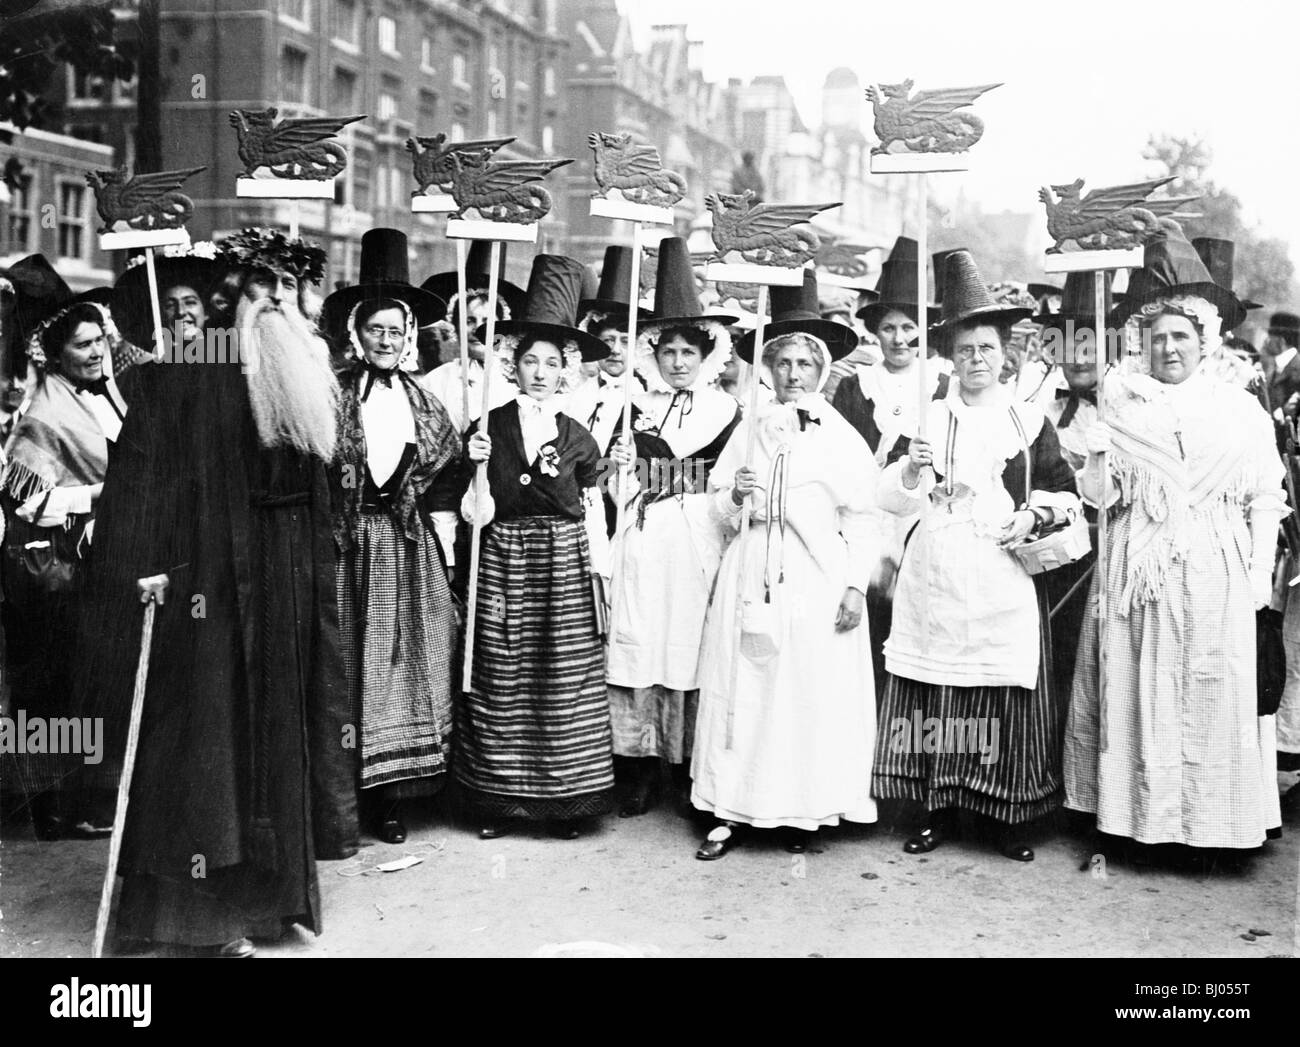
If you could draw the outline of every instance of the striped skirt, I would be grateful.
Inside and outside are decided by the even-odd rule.
[[[360,723],[361,785],[363,789],[404,781],[404,795],[433,793],[446,769],[452,723],[450,668],[455,637],[455,620],[447,579],[432,532],[423,532],[419,544],[410,544],[388,513],[364,513],[360,517],[356,548],[340,561],[337,577],[342,655],[354,712]]]
[[[603,814],[612,807],[613,785],[611,721],[605,683],[603,643],[599,637],[591,586],[587,536],[581,522],[559,517],[528,517],[494,522],[483,533],[478,584],[478,606],[472,686],[462,701],[457,727],[459,747],[455,773],[469,807],[481,816],[493,818],[566,819]]]
[[[1027,689],[1010,686],[961,687],[923,683],[890,674],[879,715],[872,791],[876,798],[906,799],[923,803],[928,811],[957,807],[1010,824],[1025,823],[1055,810],[1060,804],[1061,785],[1060,714],[1051,698],[1052,688]]]

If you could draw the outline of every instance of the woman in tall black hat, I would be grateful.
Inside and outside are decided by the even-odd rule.
[[[722,531],[733,534],[740,526],[746,499],[751,504],[750,532],[744,548],[734,539],[725,552],[707,618],[700,660],[700,707],[692,761],[692,804],[719,821],[695,855],[702,860],[721,859],[742,837],[742,827],[780,829],[790,852],[803,852],[819,827],[847,821],[875,822],[876,808],[869,791],[875,719],[870,636],[864,617],[865,593],[880,535],[874,497],[877,467],[865,442],[820,395],[834,363],[857,347],[857,333],[841,324],[819,318],[815,282],[808,270],[801,294],[773,288],[773,313],[760,354],[752,334],[738,341],[737,354],[765,374],[776,397],[735,429],[710,477],[708,500]],[[747,457],[751,426],[757,428],[754,458]]]
[[[1026,824],[1060,805],[1058,722],[1042,635],[1045,618],[1034,581],[1011,546],[1080,514],[1073,474],[1061,456],[1054,429],[1035,405],[1017,400],[999,378],[1011,325],[1030,314],[1028,309],[998,305],[985,286],[968,251],[957,251],[946,258],[942,320],[937,330],[952,355],[954,379],[945,398],[930,403],[926,440],[915,435],[883,471],[879,485],[881,507],[900,516],[915,516],[922,498],[931,499],[925,525],[913,532],[900,566],[891,633],[885,645],[888,680],[880,714],[873,779],[876,797],[917,801],[927,809],[927,821],[903,848],[914,855],[931,851],[957,828],[957,810],[971,811],[996,823],[1001,853],[1014,860],[1031,861],[1034,853],[1020,839]],[[981,734],[953,739],[953,724],[975,725]]]
[[[341,645],[353,706],[360,725],[360,788],[384,842],[401,843],[407,834],[403,801],[434,794],[446,780],[453,723],[451,671],[455,623],[446,565],[454,546],[456,505],[462,481],[460,440],[443,406],[412,377],[418,329],[440,316],[446,307],[437,297],[408,283],[407,236],[396,229],[373,229],[362,236],[360,283],[334,292],[325,301],[322,316],[326,329],[345,329],[354,358],[340,377],[339,443],[332,469]]]
[[[708,598],[721,556],[721,539],[709,516],[706,491],[709,474],[741,415],[735,399],[711,385],[732,353],[728,326],[734,315],[703,314],[685,240],[670,237],[659,244],[653,315],[640,322],[635,367],[647,389],[635,395],[632,422],[637,469],[629,475],[629,489],[612,492],[626,503],[624,532],[615,535],[614,562],[619,574],[617,605],[612,608],[607,674],[616,755],[628,761],[632,786],[619,811],[624,817],[644,814],[653,804],[663,761],[684,771],[690,753],[698,691],[698,656]]]
[[[576,260],[552,254],[535,257],[522,316],[498,325],[503,344],[511,350],[520,391],[515,399],[489,413],[485,427],[474,426],[467,449],[473,463],[487,463],[487,488],[481,503],[472,484],[462,500],[462,515],[483,522],[474,662],[470,688],[463,698],[456,777],[486,839],[503,835],[513,819],[544,820],[564,839],[578,836],[586,820],[609,811],[613,796],[610,720],[604,685],[603,647],[599,621],[605,610],[601,579],[609,573],[604,517],[595,488],[606,468],[591,433],[562,412],[556,393],[563,372],[606,355],[606,344],[575,327],[583,267]]]
[[[608,448],[622,419],[625,381],[635,381],[637,392],[644,388],[644,383],[630,369],[630,350],[627,334],[630,307],[629,300],[632,260],[632,248],[620,245],[607,246],[600,278],[595,293],[579,302],[579,328],[603,341],[609,348],[609,354],[596,364],[597,373],[568,395],[564,410],[589,430],[602,450]],[[638,306],[638,317],[643,320],[649,313]]]
[[[1089,457],[1079,480],[1083,495],[1096,504],[1102,495],[1101,452],[1110,475],[1106,578],[1093,578],[1091,605],[1101,585],[1107,586],[1106,705],[1098,703],[1097,622],[1085,617],[1064,750],[1067,807],[1095,815],[1098,832],[1147,844],[1170,843],[1242,853],[1259,847],[1280,821],[1271,725],[1257,716],[1255,611],[1271,603],[1278,523],[1288,511],[1282,496],[1282,471],[1268,417],[1248,391],[1201,371],[1202,361],[1218,347],[1222,326],[1233,326],[1242,307],[1231,291],[1213,280],[1190,243],[1172,232],[1146,243],[1144,267],[1132,274],[1124,303],[1111,320],[1124,325],[1128,355],[1121,373],[1106,382],[1105,423],[1094,423],[1087,435]]]
[[[117,334],[107,310],[92,293],[75,294],[42,255],[17,262],[8,272],[15,289],[18,330],[36,381],[0,457],[0,506],[4,514],[2,577],[5,599],[2,608],[9,659],[8,669],[14,707],[33,717],[68,717],[76,712],[73,683],[77,607],[84,581],[95,512],[106,479],[110,454],[125,419],[126,404],[112,376],[110,345]],[[18,792],[27,799],[37,837],[52,840],[66,834],[90,835],[112,828],[105,812],[93,817],[70,786],[75,766],[65,754],[0,754],[0,776],[7,792]]]
[[[469,418],[462,418],[462,379],[459,350],[452,359],[428,372],[419,380],[445,407],[458,431],[464,433],[481,412],[484,348],[477,334],[487,318],[490,278],[490,242],[474,240],[467,254],[465,300],[461,302],[457,270],[434,274],[421,285],[422,289],[447,303],[445,321],[450,327],[452,344],[459,346],[461,313],[466,313],[469,336]],[[498,279],[497,320],[505,320],[520,314],[524,307],[525,294],[522,288],[504,278],[508,244],[500,244]],[[498,370],[493,379],[492,408],[500,406],[511,400],[518,391],[505,368]],[[500,361],[508,364],[509,357],[506,353]]]
[[[883,267],[877,288],[877,298],[856,314],[880,345],[882,358],[879,363],[858,368],[854,377],[839,384],[832,405],[864,439],[882,468],[893,449],[915,434],[919,409],[918,321],[919,298],[916,277],[917,241],[900,235]],[[877,694],[883,694],[885,676],[882,642],[889,631],[894,580],[902,553],[904,539],[915,520],[890,518],[886,528],[888,535],[880,548],[880,560],[867,595],[868,615],[874,644],[873,663]],[[936,366],[927,371],[932,398],[941,399],[948,393],[949,376]],[[939,319],[939,308],[926,305],[924,322],[929,326]]]

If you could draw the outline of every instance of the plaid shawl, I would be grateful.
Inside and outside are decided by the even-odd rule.
[[[406,393],[414,417],[416,436],[416,453],[407,473],[399,485],[399,494],[394,509],[399,527],[409,540],[417,541],[423,526],[420,520],[422,504],[440,473],[461,455],[461,440],[444,407],[408,373],[399,370],[394,373]],[[364,369],[357,369],[340,376],[339,439],[331,474],[334,500],[334,534],[338,551],[345,552],[355,548],[359,531],[367,456],[365,434],[360,411],[360,392]]]

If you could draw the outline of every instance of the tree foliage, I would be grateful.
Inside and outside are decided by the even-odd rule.
[[[1171,175],[1176,179],[1167,187],[1173,195],[1200,195],[1201,199],[1189,207],[1203,216],[1186,222],[1188,238],[1204,235],[1232,240],[1235,245],[1235,290],[1239,297],[1252,299],[1273,307],[1282,307],[1295,301],[1295,268],[1289,257],[1289,244],[1283,239],[1267,236],[1256,226],[1249,225],[1244,221],[1242,203],[1234,193],[1216,184],[1208,173],[1213,161],[1213,151],[1200,137],[1156,136],[1152,135],[1142,156],[1159,167],[1158,176]]]
[[[92,4],[43,0],[25,13],[0,19],[0,123],[9,123],[21,131],[31,128],[48,128],[61,115],[48,99],[64,66],[70,65],[79,72],[109,79],[129,80],[134,74],[134,45],[115,39],[115,21],[110,3]],[[13,140],[12,132],[0,131],[0,144]],[[11,165],[6,168],[6,178],[16,175]]]

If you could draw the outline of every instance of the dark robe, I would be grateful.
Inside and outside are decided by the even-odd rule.
[[[172,364],[151,368],[146,396],[137,399],[127,417],[100,499],[82,638],[85,650],[82,700],[106,721],[110,750],[122,751],[142,623],[135,579],[165,572],[172,583],[156,618],[140,739],[119,870],[125,878],[118,926],[121,936],[208,946],[243,936],[275,936],[287,920],[321,931],[315,859],[347,857],[356,849],[356,729],[351,722],[339,648],[334,549],[325,462],[290,450],[260,447],[243,374],[239,364]]]

